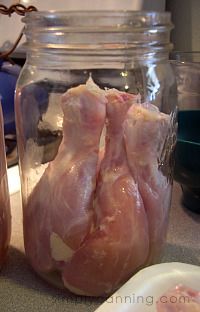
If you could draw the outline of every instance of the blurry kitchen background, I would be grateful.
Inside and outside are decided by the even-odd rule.
[[[38,0],[24,0],[18,1],[4,0],[0,0],[0,4],[8,6],[19,3],[26,6],[33,5],[38,8],[38,10],[92,10],[99,10],[103,8],[109,10],[134,10],[171,11],[172,15],[172,20],[176,28],[172,32],[172,37],[171,39],[174,45],[174,50],[183,51],[200,51],[200,0],[83,0],[68,0],[62,1],[48,0],[44,1]],[[20,70],[20,67],[15,66],[14,69],[11,65],[0,62],[0,93],[2,101],[4,116],[6,143],[8,161],[10,165],[16,163],[17,159],[14,120],[13,104],[14,100],[14,88],[16,80]],[[20,32],[23,26],[21,22],[21,17],[14,14],[10,18],[6,16],[0,15],[0,27],[1,31],[0,40],[0,52],[8,50],[13,44]],[[25,50],[22,43],[12,55],[12,60],[17,64],[22,66],[25,60]]]

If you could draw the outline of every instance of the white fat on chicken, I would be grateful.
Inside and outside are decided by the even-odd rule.
[[[67,261],[72,257],[74,252],[71,248],[67,246],[63,240],[61,239],[59,235],[53,232],[51,235],[50,239],[51,253],[52,258],[56,261]]]

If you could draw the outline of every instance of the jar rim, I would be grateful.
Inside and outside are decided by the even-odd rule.
[[[163,12],[155,11],[149,11],[141,10],[143,11],[131,10],[86,10],[82,11],[76,10],[63,11],[51,10],[42,10],[40,11],[36,11],[26,12],[26,16],[28,16],[35,15],[35,16],[56,14],[59,15],[65,15],[69,14],[78,15],[102,15],[100,14],[107,15],[131,15],[140,16],[144,15],[149,16],[159,16],[164,17],[169,16],[167,17],[171,18],[171,12],[167,11]]]
[[[177,64],[196,64],[200,65],[200,51],[172,51],[170,54],[170,58],[172,63]]]
[[[24,32],[27,39],[26,46],[28,50],[33,52],[38,50],[43,51],[47,50],[52,54],[55,52],[61,54],[86,55],[92,54],[105,56],[106,55],[129,57],[130,54],[139,56],[148,50],[148,55],[163,52],[165,53],[171,51],[170,36],[170,31],[173,27],[171,20],[171,12],[141,11],[126,11],[122,10],[112,11],[103,11],[40,11],[28,13],[22,20],[26,25]]]
[[[115,26],[114,20],[116,17],[116,22],[118,22],[117,18],[125,18],[118,21],[126,23],[124,24],[130,26],[134,26],[137,24],[132,24],[132,20],[126,18],[133,18],[135,22],[140,22],[144,25],[149,26],[157,26],[164,25],[169,26],[171,29],[173,25],[171,21],[171,12],[145,11],[121,10],[100,10],[96,11],[92,10],[82,11],[62,11],[50,10],[48,11],[39,11],[27,12],[25,16],[22,20],[24,23],[28,23],[31,19],[37,20],[41,20],[42,18],[50,20],[54,18],[59,18],[61,19],[69,17],[79,17],[83,19],[88,18],[92,18],[96,17],[101,18],[113,18],[110,23]],[[99,20],[94,21],[98,24]],[[121,26],[120,24],[116,26]],[[73,24],[76,26],[76,23]],[[101,21],[100,24],[101,26]]]

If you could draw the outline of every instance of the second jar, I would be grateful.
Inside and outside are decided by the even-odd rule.
[[[36,272],[55,285],[62,286],[77,294],[92,296],[107,295],[116,289],[141,268],[158,261],[165,240],[171,196],[172,181],[171,174],[171,156],[174,146],[176,134],[176,89],[175,78],[168,60],[170,31],[172,27],[169,13],[139,12],[32,12],[24,17],[26,38],[27,60],[18,81],[16,93],[16,116],[21,175],[23,204],[24,236],[26,255]]]
[[[5,261],[8,253],[8,249],[10,241],[11,233],[11,217],[10,202],[8,185],[7,174],[7,169],[5,152],[4,133],[4,124],[1,104],[0,102],[0,271]]]

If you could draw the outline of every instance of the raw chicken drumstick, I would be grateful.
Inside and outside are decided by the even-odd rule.
[[[79,250],[77,250],[70,261],[64,266],[63,280],[66,287],[77,294],[96,296],[104,295],[111,292],[118,287],[130,277],[132,273],[145,263],[149,250],[148,225],[143,203],[136,184],[130,172],[127,161],[123,139],[122,125],[128,109],[133,102],[135,97],[115,90],[111,90],[107,92],[107,127],[105,153],[104,158],[101,165],[96,193],[96,197],[94,202],[95,218],[94,229]]]
[[[61,262],[67,259],[73,251],[79,247],[90,230],[92,218],[92,205],[94,193],[96,186],[96,176],[99,148],[99,143],[101,134],[105,121],[105,105],[107,101],[103,91],[95,85],[91,80],[85,85],[81,85],[75,88],[70,89],[63,97],[62,102],[62,108],[64,113],[63,128],[63,138],[56,157],[48,166],[42,177],[36,186],[29,198],[28,204],[24,211],[24,233],[26,253],[31,263],[36,271],[43,272],[51,270],[53,266],[52,252],[54,259]],[[62,254],[63,241],[66,251]],[[55,250],[51,251],[51,245],[56,246]]]
[[[41,273],[49,273],[53,271],[60,271],[64,285],[75,294],[95,296],[105,295],[113,291],[129,278],[136,271],[151,261],[159,249],[162,242],[165,229],[169,191],[167,180],[158,168],[158,157],[163,147],[168,127],[168,119],[150,104],[137,104],[138,97],[114,89],[105,91],[101,90],[90,79],[87,83],[67,91],[62,98],[62,108],[64,113],[63,130],[63,139],[55,159],[50,162],[42,177],[29,197],[28,204],[24,211],[24,226],[25,246],[28,257],[35,270]],[[104,153],[99,153],[100,137],[106,120],[106,140]]]
[[[171,192],[170,191],[171,186],[168,180],[159,168],[159,159],[160,159],[169,128],[169,116],[163,113],[160,113],[156,107],[151,104],[147,103],[140,105],[133,105],[129,110],[124,125],[124,135],[128,162],[133,176],[138,185],[140,194],[142,198],[148,219],[149,228],[150,252],[148,263],[152,263],[157,260],[164,242],[168,221],[168,213],[169,209]]]

